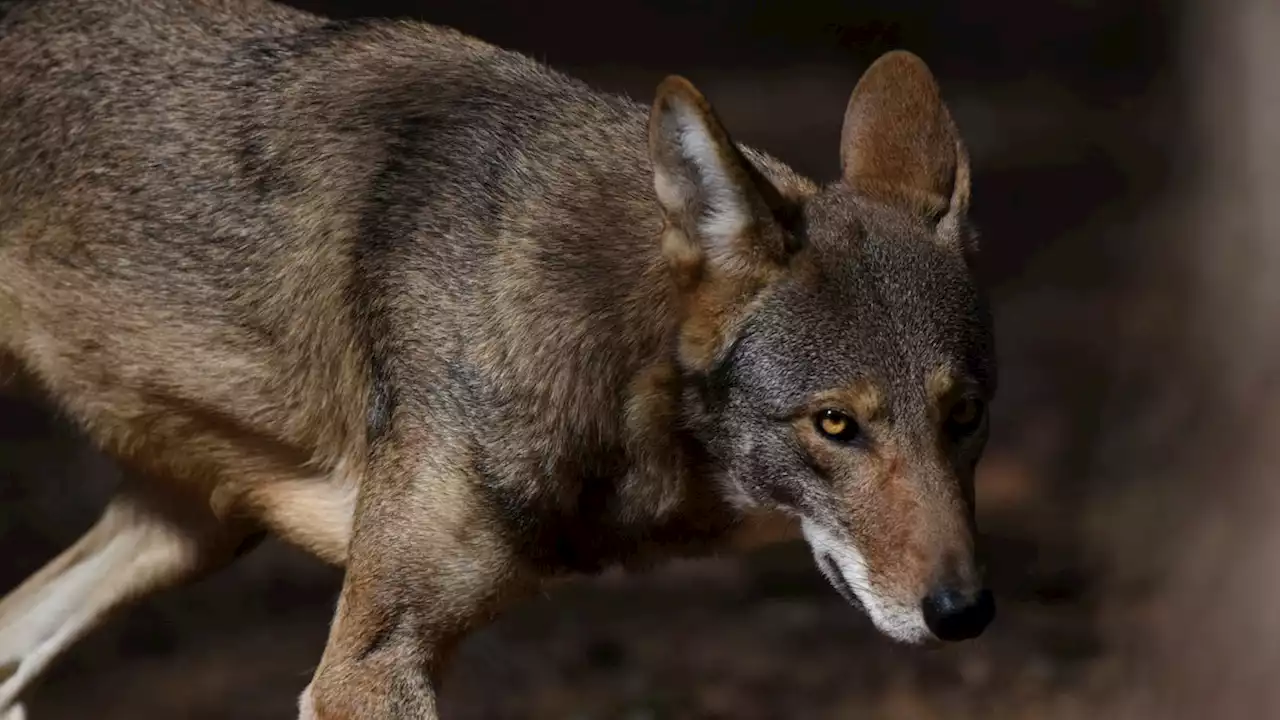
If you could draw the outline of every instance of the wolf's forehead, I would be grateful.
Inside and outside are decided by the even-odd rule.
[[[962,375],[980,352],[979,320],[973,311],[972,290],[963,279],[952,288],[947,274],[914,267],[910,261],[869,260],[853,258],[848,265],[824,268],[818,282],[799,282],[773,298],[752,325],[751,352],[757,369],[785,377],[790,390],[801,395],[831,389],[865,378],[881,386],[886,398],[923,395],[930,378],[945,366]]]
[[[833,305],[812,296],[795,300],[794,304],[783,303],[753,328],[747,342],[747,358],[763,381],[775,378],[785,383],[789,392],[801,396],[844,388],[864,387],[876,391],[886,403],[922,396],[941,368],[963,370],[967,352],[964,343],[945,337],[945,322],[923,321],[912,315],[900,316],[890,308],[867,303],[853,312],[848,304]]]
[[[846,330],[841,336],[844,344],[859,347],[872,342],[877,356],[905,356],[916,360],[933,359],[927,356],[952,353],[967,339],[969,326],[978,321],[975,291],[961,262],[927,240],[908,239],[904,241],[869,237],[862,240],[860,250],[843,257],[824,278],[825,287],[817,289],[813,299],[820,307],[819,311],[837,319]]]

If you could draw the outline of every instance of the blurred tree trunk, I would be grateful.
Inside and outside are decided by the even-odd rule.
[[[1153,511],[1170,510],[1170,516],[1158,519],[1146,552],[1169,569],[1136,663],[1139,680],[1126,708],[1137,718],[1280,718],[1280,466],[1280,74],[1280,4],[1274,0],[1188,0],[1184,65],[1190,79],[1192,124],[1188,152],[1193,221],[1180,248],[1174,236],[1169,247],[1186,265],[1186,316],[1185,355],[1166,359],[1181,370],[1166,375],[1165,393],[1194,399],[1192,422],[1163,437],[1164,449],[1152,455],[1156,468],[1168,457],[1178,458],[1179,469],[1170,475],[1149,472],[1138,481]],[[1171,493],[1177,496],[1176,506],[1160,501]]]

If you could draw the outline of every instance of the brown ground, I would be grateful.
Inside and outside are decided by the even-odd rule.
[[[467,642],[445,690],[444,711],[451,718],[878,718],[983,717],[1075,717],[1072,707],[1117,677],[1106,653],[1088,575],[1063,552],[1018,530],[1033,516],[1035,483],[1014,455],[996,452],[984,466],[980,481],[993,583],[1001,600],[999,621],[983,639],[965,646],[926,651],[899,647],[880,637],[860,614],[846,605],[814,570],[803,545],[779,547],[752,556],[679,563],[644,576],[613,575],[574,582],[520,608]],[[55,669],[30,703],[32,718],[287,718],[320,653],[339,575],[281,545],[268,545],[233,570],[134,608],[90,638]],[[0,447],[0,457],[19,482],[9,484],[5,508],[31,507],[27,514],[12,512],[5,545],[28,550],[5,563],[3,583],[15,582],[92,518],[94,493],[76,493],[77,473],[93,473],[104,490],[110,473],[93,454],[71,443],[65,431],[11,405],[4,407],[9,441]]]

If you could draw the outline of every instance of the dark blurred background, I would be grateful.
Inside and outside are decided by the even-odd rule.
[[[534,56],[606,89],[646,102],[662,75],[679,72],[699,85],[737,136],[822,181],[835,177],[843,106],[862,70],[886,49],[913,49],[934,68],[969,147],[975,169],[973,215],[982,233],[981,271],[995,298],[1002,380],[992,440],[979,477],[980,519],[1002,614],[986,636],[965,646],[927,652],[893,646],[825,585],[802,546],[776,548],[745,558],[678,563],[647,575],[576,581],[514,611],[466,643],[443,694],[447,718],[885,718],[1265,717],[1278,712],[1266,669],[1277,666],[1280,614],[1267,581],[1280,567],[1273,536],[1269,433],[1276,423],[1277,358],[1269,323],[1280,303],[1279,198],[1279,85],[1274,79],[1280,7],[1274,0],[1178,2],[1131,0],[584,1],[525,4],[490,0],[420,2],[295,0],[293,4],[337,16],[400,15],[446,24]],[[29,704],[33,718],[289,718],[323,646],[339,574],[278,544],[269,544],[231,570],[118,615],[57,665]],[[16,398],[0,400],[0,588],[13,586],[88,528],[109,493],[116,472],[48,411]]]

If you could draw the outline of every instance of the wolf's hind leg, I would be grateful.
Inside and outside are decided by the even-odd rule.
[[[236,556],[247,533],[222,524],[204,508],[181,507],[137,494],[123,493],[113,499],[95,525],[72,546],[0,600],[0,720],[20,720],[24,714],[19,700],[41,673],[61,654],[104,620],[113,611],[131,601],[190,580],[229,563]]]

